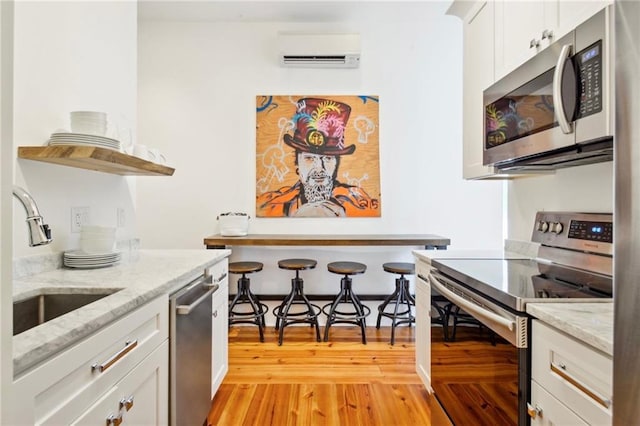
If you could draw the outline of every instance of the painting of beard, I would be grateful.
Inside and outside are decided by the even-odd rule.
[[[269,218],[294,217],[381,217],[381,206],[379,156],[379,96],[295,96],[291,95],[269,96],[256,96],[256,217]]]

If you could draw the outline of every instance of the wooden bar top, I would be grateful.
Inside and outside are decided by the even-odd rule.
[[[204,238],[204,243],[207,248],[219,248],[227,246],[423,246],[428,249],[445,249],[450,243],[450,239],[441,236],[430,234],[378,234],[346,235],[328,234],[324,235],[300,234],[250,234],[246,236],[227,236],[215,235]]]

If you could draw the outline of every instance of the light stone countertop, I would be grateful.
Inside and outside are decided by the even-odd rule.
[[[13,337],[13,355],[14,375],[18,375],[30,367],[50,357],[56,353],[156,297],[171,293],[199,276],[203,271],[231,254],[231,250],[192,250],[139,250],[114,266],[96,269],[58,269],[13,279],[14,302],[45,292],[49,293],[64,292],[71,288],[80,289],[86,293],[100,293],[107,289],[123,289],[104,298],[33,328]]]
[[[613,356],[613,317],[614,303],[601,302],[603,303],[530,303],[525,306],[528,313],[555,328],[602,351],[610,356]]]

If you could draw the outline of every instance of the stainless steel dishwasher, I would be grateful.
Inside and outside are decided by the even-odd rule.
[[[169,412],[171,425],[202,425],[205,421],[211,405],[212,367],[212,296],[219,286],[214,284],[211,275],[203,274],[170,296],[170,391]]]

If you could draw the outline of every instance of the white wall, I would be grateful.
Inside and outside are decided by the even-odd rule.
[[[136,111],[136,49],[137,11],[135,2],[17,2],[15,9],[14,149],[24,145],[43,145],[54,130],[69,127],[69,112],[75,110],[95,110],[108,112],[112,123],[121,128],[130,127],[135,131]],[[17,160],[15,183],[23,187],[33,195],[45,220],[51,226],[54,241],[50,245],[34,248],[28,247],[28,237],[23,208],[14,198],[13,245],[15,257],[79,248],[79,234],[71,234],[71,206],[89,206],[91,223],[112,226],[116,226],[116,212],[118,207],[125,208],[126,226],[119,230],[118,238],[125,239],[135,233],[135,179],[108,174],[24,160]]]
[[[510,239],[529,241],[531,237],[536,211],[564,211],[613,213],[613,161],[591,165],[569,168],[558,170],[553,175],[539,176],[523,179],[515,180],[509,183],[508,190],[508,234]]]
[[[171,178],[138,180],[138,228],[143,248],[201,248],[205,237],[217,232],[216,215],[228,211],[244,211],[251,214],[250,233],[348,233],[355,234],[432,233],[451,238],[451,248],[502,248],[502,182],[463,182],[461,168],[461,21],[444,15],[447,3],[425,3],[423,16],[403,13],[401,7],[390,3],[383,20],[316,24],[215,22],[141,22],[139,26],[139,69],[138,116],[139,142],[161,149],[177,172]],[[361,219],[255,219],[255,96],[263,94],[368,94],[380,96],[380,142],[382,218]],[[391,276],[381,272],[381,261],[412,260],[411,247],[392,249],[307,249],[303,252],[284,248],[236,249],[231,259],[259,259],[267,265],[259,280],[263,289],[287,290],[289,273],[277,270],[276,260],[288,256],[308,256],[318,258],[320,270],[309,272],[311,291],[333,293],[338,278],[327,276],[325,262],[348,258],[369,264],[366,281],[391,286]],[[297,30],[360,32],[363,56],[359,70],[282,69],[277,64],[276,32]]]
[[[0,283],[7,283],[11,281],[12,237],[12,226],[11,191],[13,171],[12,119],[13,55],[13,1],[2,1],[0,5],[0,170]],[[12,323],[12,286],[2,285],[0,289],[0,341],[0,424],[4,417],[6,401],[2,396],[10,394],[13,376],[12,361],[12,329],[6,325]]]

